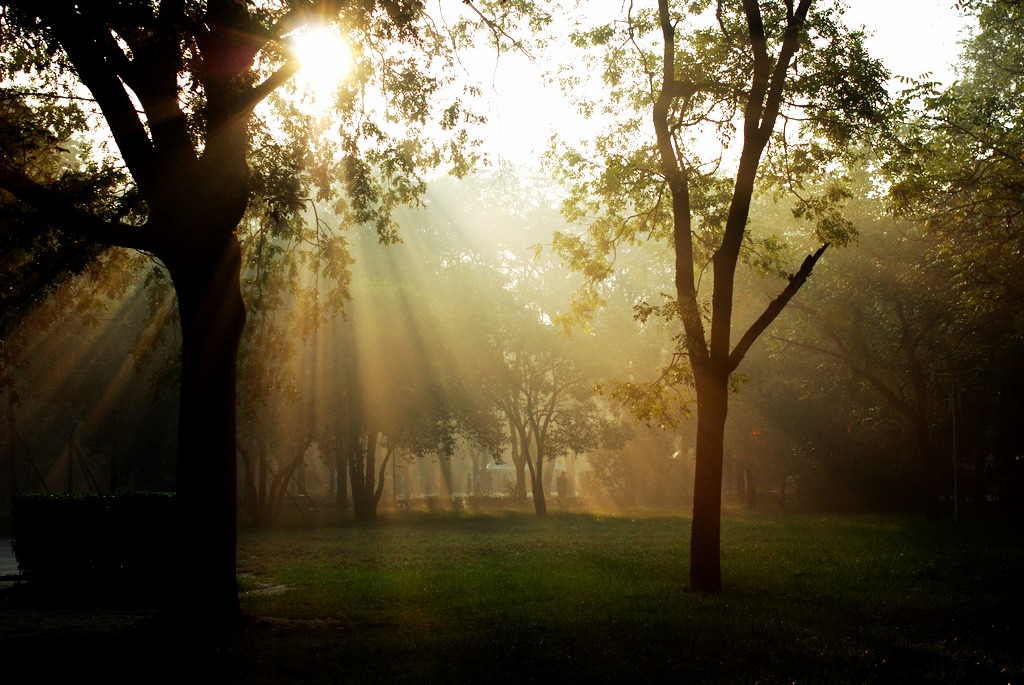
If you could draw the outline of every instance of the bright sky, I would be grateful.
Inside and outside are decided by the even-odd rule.
[[[869,33],[868,46],[872,53],[882,59],[894,74],[918,77],[929,71],[932,79],[948,84],[952,79],[950,65],[957,59],[959,32],[965,23],[953,7],[953,0],[848,0],[847,20],[850,25],[863,25]],[[499,155],[516,162],[531,163],[545,148],[547,139],[556,128],[570,129],[579,125],[555,86],[543,84],[543,74],[548,64],[505,56],[495,65],[491,62],[485,65],[487,70],[479,76],[486,84],[493,81],[494,87],[487,95],[491,125],[487,137]],[[620,16],[621,0],[590,0],[587,4],[587,15],[596,20],[599,16],[599,5],[610,7],[609,19]]]
[[[867,45],[873,54],[882,58],[893,73],[915,77],[931,72],[933,78],[947,84],[952,81],[950,65],[957,60],[959,33],[965,22],[953,7],[953,0],[850,0],[847,16],[850,25],[864,25],[871,35]]]

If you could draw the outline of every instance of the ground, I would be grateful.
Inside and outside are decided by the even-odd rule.
[[[43,639],[50,637],[81,635],[120,635],[135,629],[156,614],[156,610],[133,606],[101,606],[56,600],[44,600],[25,582],[13,581],[9,579],[0,579],[0,645],[14,638]]]

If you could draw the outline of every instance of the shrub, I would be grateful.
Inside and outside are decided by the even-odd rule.
[[[51,494],[25,494],[16,496],[12,508],[14,548],[21,574],[30,580],[66,582],[70,581],[122,583],[153,579],[174,572],[174,558],[180,554],[180,546],[175,544],[177,535],[177,502],[173,493],[132,492],[106,495],[92,494],[55,495]]]

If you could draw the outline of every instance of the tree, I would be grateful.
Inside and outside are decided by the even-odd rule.
[[[516,327],[515,334],[502,338],[499,333],[492,340],[493,352],[500,357],[490,388],[494,401],[510,427],[513,460],[517,471],[517,494],[524,496],[523,468],[528,471],[535,510],[539,516],[547,513],[545,493],[545,461],[551,461],[560,456],[585,452],[598,446],[606,422],[595,403],[579,369],[554,340],[555,332],[542,325],[532,324],[536,337],[529,335],[522,329],[532,327],[528,323]]]
[[[443,80],[425,72],[436,67],[431,59],[450,44],[423,19],[423,3],[404,0],[259,4],[229,0],[137,2],[8,2],[0,5],[4,45],[18,47],[4,55],[4,73],[24,76],[30,86],[13,88],[26,104],[54,98],[83,105],[55,118],[54,126],[80,131],[91,124],[82,112],[97,113],[105,128],[92,132],[111,150],[95,162],[100,173],[124,168],[132,179],[125,191],[99,199],[99,208],[83,204],[61,189],[60,175],[29,167],[6,150],[0,170],[0,186],[52,226],[102,244],[132,248],[153,255],[167,268],[177,297],[182,342],[177,489],[183,509],[182,532],[205,572],[184,574],[183,600],[218,622],[239,613],[235,575],[236,481],[235,378],[238,347],[246,316],[240,284],[242,253],[238,233],[256,189],[268,200],[270,218],[295,216],[314,180],[327,189],[331,180],[297,176],[307,159],[273,155],[287,146],[253,146],[254,138],[273,140],[270,126],[259,126],[252,113],[258,104],[288,81],[300,65],[288,55],[287,36],[307,23],[324,18],[335,19],[353,38],[358,80],[340,94],[342,122],[361,126],[344,129],[336,162],[313,170],[341,171],[353,220],[373,224],[385,240],[394,240],[389,214],[393,205],[411,201],[423,190],[416,169],[447,159],[443,152],[421,145],[395,144],[384,123],[391,116],[413,123],[409,135],[419,138]],[[460,129],[462,108],[457,100],[443,112],[441,128]],[[359,95],[369,81],[385,93],[383,113]],[[449,157],[455,168],[466,168],[463,135]],[[464,20],[451,30],[464,40],[472,34]],[[517,3],[501,15],[513,16],[528,3]],[[499,21],[485,24],[499,37]],[[270,162],[260,169],[253,159]]]
[[[372,279],[356,295],[350,321],[344,324],[346,331],[334,341],[344,361],[334,380],[342,405],[347,407],[342,428],[333,438],[337,441],[348,469],[356,520],[368,521],[374,519],[383,491],[387,465],[404,454],[410,457],[449,459],[464,424],[455,408],[464,399],[457,396],[463,391],[448,371],[455,363],[447,351],[438,321],[420,293],[416,293],[395,273],[395,278]]]
[[[957,80],[945,90],[925,96],[921,115],[906,126],[902,151],[890,159],[888,167],[893,183],[891,196],[900,215],[921,222],[930,233],[943,239],[939,254],[948,257],[966,284],[965,301],[979,311],[1018,302],[1024,294],[1024,284],[1019,277],[1024,202],[1020,190],[1024,177],[1024,113],[1019,94],[1024,85],[1024,47],[1024,6],[1016,0],[982,0],[958,3],[976,17],[979,29],[963,44],[960,60],[956,66]]]
[[[975,329],[975,341],[985,341],[971,350],[977,363],[966,363],[965,368],[1000,369],[998,377],[971,378],[974,385],[989,389],[987,393],[976,392],[974,403],[988,408],[987,455],[1001,463],[1005,481],[1019,492],[1022,479],[1020,461],[1009,455],[1020,452],[1022,442],[1017,430],[1003,431],[995,415],[1021,405],[1024,400],[1019,393],[1021,329],[1019,311],[1024,292],[1021,267],[1024,166],[1024,113],[1019,96],[1024,84],[1024,5],[1017,0],[967,0],[957,5],[977,20],[977,29],[963,43],[954,83],[943,91],[926,93],[921,114],[907,125],[900,154],[891,156],[887,167],[892,183],[891,197],[899,215],[917,221],[934,243],[933,258],[948,265],[951,282],[957,284],[958,296],[955,307],[966,329]]]
[[[4,332],[57,287],[102,257],[103,248],[78,236],[63,233],[44,222],[4,192],[0,197],[0,238],[6,247],[0,267],[3,283],[0,293],[0,319]],[[2,90],[0,94],[0,149],[4,150],[5,164],[43,170],[49,175],[60,176],[62,192],[82,203],[92,203],[98,210],[96,198],[110,195],[118,185],[124,182],[124,175],[113,170],[103,174],[92,174],[88,164],[89,151],[83,144],[69,144],[67,130],[49,130],[53,120],[68,116],[53,106],[36,111],[22,103],[15,94]],[[107,258],[124,260],[125,254],[107,255]]]
[[[662,376],[662,381],[692,383],[697,407],[696,467],[689,582],[694,589],[712,592],[721,590],[720,525],[724,432],[734,374],[749,349],[797,293],[830,243],[848,241],[849,229],[838,208],[846,193],[842,180],[819,173],[883,123],[891,113],[885,88],[886,70],[865,52],[862,33],[845,29],[837,5],[812,9],[812,0],[780,3],[688,1],[675,11],[668,0],[660,0],[656,9],[631,12],[625,21],[574,35],[579,48],[602,48],[602,72],[611,111],[622,108],[631,115],[593,146],[600,160],[572,150],[562,156],[561,167],[574,190],[566,206],[570,218],[590,221],[586,236],[559,235],[555,247],[597,287],[613,273],[612,256],[619,245],[637,244],[648,238],[668,241],[674,248],[675,291],[666,309],[679,318],[683,332],[675,362],[687,362]],[[791,191],[798,198],[797,213],[812,221],[820,244],[788,278],[788,284],[743,327],[737,341],[733,339],[736,276],[745,248],[755,248],[748,229],[752,201],[757,190]],[[651,117],[653,141],[640,135],[647,127],[640,116]],[[716,136],[722,146],[709,156],[703,151]],[[738,136],[738,153],[728,146]],[[710,297],[702,291],[710,279]]]
[[[902,418],[913,437],[927,515],[934,520],[939,514],[940,473],[934,428],[948,412],[947,373],[962,366],[975,322],[956,306],[959,297],[947,260],[935,259],[929,248],[934,242],[913,234],[913,228],[878,213],[878,202],[862,199],[851,215],[856,217],[858,232],[865,244],[854,247],[837,256],[790,320],[795,335],[786,340],[841,362],[855,379],[876,394],[884,406]]]

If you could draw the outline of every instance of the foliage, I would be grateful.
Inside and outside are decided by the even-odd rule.
[[[1018,302],[1022,292],[1019,265],[1022,205],[1020,189],[1024,174],[1020,151],[1024,142],[1024,115],[1019,96],[1023,83],[1021,37],[1024,33],[1024,12],[1019,1],[964,2],[979,23],[977,31],[964,41],[955,84],[925,99],[921,117],[907,125],[905,153],[892,159],[889,169],[894,178],[892,193],[898,211],[925,224],[930,231],[943,237],[935,253],[953,265],[967,305],[980,312],[992,312]]]
[[[417,0],[309,3],[250,3],[221,0],[156,3],[142,0],[110,3],[4,3],[0,8],[0,25],[5,45],[15,45],[2,58],[4,82],[28,83],[33,92],[18,94],[20,106],[32,108],[38,100],[72,102],[74,106],[49,109],[39,118],[48,136],[24,136],[33,143],[67,140],[65,128],[98,141],[95,169],[122,175],[113,203],[84,203],[21,158],[0,159],[0,184],[42,223],[85,235],[95,242],[146,251],[160,260],[170,276],[177,298],[182,343],[177,482],[201,556],[208,559],[211,572],[188,578],[194,583],[193,602],[225,618],[238,613],[234,563],[236,435],[235,369],[246,313],[241,291],[242,247],[252,229],[269,232],[257,253],[268,258],[309,242],[314,256],[327,255],[326,274],[344,276],[339,240],[311,239],[297,231],[296,215],[313,188],[323,202],[339,182],[347,193],[336,210],[350,220],[371,224],[384,242],[395,242],[390,211],[422,194],[421,172],[448,162],[457,174],[466,170],[466,124],[458,98],[449,98],[437,130],[452,133],[453,143],[436,147],[421,143],[446,75],[433,73],[451,66],[452,37],[437,29]],[[326,21],[341,28],[353,43],[355,74],[334,105],[341,127],[338,147],[313,146],[310,118],[291,115],[276,119],[255,110],[293,77],[299,65],[288,44],[289,36],[309,23]],[[501,18],[518,18],[533,11],[532,2],[511,4]],[[344,295],[345,279],[335,278],[336,302]],[[484,20],[488,31],[502,33],[503,23]],[[457,28],[477,24],[460,18]]]
[[[124,172],[98,161],[89,141],[80,134],[85,122],[85,114],[74,100],[67,103],[38,97],[27,86],[8,86],[0,90],[0,148],[3,152],[3,166],[13,165],[31,170],[76,204],[111,217],[131,212],[131,199],[118,194],[126,179]],[[99,286],[100,274],[132,270],[140,261],[122,252],[110,252],[79,235],[59,231],[30,211],[5,190],[0,190],[0,238],[5,246],[0,267],[3,286],[0,290],[0,318],[6,331],[73,275],[84,273]],[[105,279],[105,295],[115,297],[127,289],[128,279]],[[97,307],[96,300],[83,297],[68,300],[80,307]],[[7,80],[12,78],[12,54],[0,65]],[[9,355],[18,343],[5,334]]]
[[[958,6],[977,22],[977,29],[963,40],[956,81],[945,90],[926,93],[918,118],[909,122],[903,136],[906,145],[887,161],[893,205],[900,215],[916,222],[925,237],[927,270],[935,274],[920,299],[938,297],[936,308],[945,309],[943,328],[936,332],[951,349],[940,375],[943,395],[953,395],[954,407],[975,406],[959,416],[971,431],[959,453],[971,464],[960,466],[984,490],[1001,481],[1012,492],[1020,487],[1014,463],[1020,451],[1020,439],[999,429],[1001,412],[1020,405],[1020,396],[1014,389],[1020,376],[1019,353],[1022,338],[1018,308],[1024,289],[1021,279],[1021,185],[1024,181],[1024,168],[1020,155],[1023,114],[1019,94],[1024,86],[1020,40],[1024,32],[1024,15],[1019,1],[961,2]]]
[[[553,159],[571,190],[564,207],[567,218],[585,224],[586,233],[557,233],[553,247],[571,267],[586,276],[576,311],[584,318],[604,301],[601,293],[617,286],[613,278],[622,255],[651,240],[688,247],[676,259],[693,259],[695,306],[685,305],[695,323],[686,336],[703,335],[712,313],[709,289],[712,257],[722,251],[725,225],[736,200],[729,177],[739,161],[740,123],[751,95],[768,83],[749,79],[757,71],[758,50],[745,47],[746,19],[737,4],[700,2],[673,9],[666,16],[674,31],[672,63],[662,63],[661,22],[656,9],[637,8],[625,21],[573,33],[574,44],[584,52],[591,72],[600,74],[604,94],[599,110],[616,122],[585,149],[563,148]],[[863,33],[843,27],[841,6],[823,6],[799,24],[799,41],[788,77],[779,83],[779,128],[764,110],[765,157],[756,192],[761,199],[790,197],[793,216],[810,225],[817,240],[843,245],[856,234],[839,209],[849,196],[848,179],[835,171],[837,163],[856,153],[854,142],[874,139],[895,111],[884,88],[887,70],[863,51]],[[635,407],[641,420],[670,425],[686,410],[685,395],[674,401],[675,387],[692,383],[685,337],[678,336],[676,354],[658,380],[650,384],[633,381],[613,389],[618,397]],[[806,239],[774,232],[742,232],[742,259],[757,268],[783,274],[788,244],[802,245]],[[687,190],[685,205],[672,205],[662,154],[655,139],[644,134],[651,111],[666,118],[666,130]],[[774,3],[758,10],[773,50],[782,45],[786,7]],[[641,322],[652,316],[681,320],[684,304],[665,294],[665,305],[650,305],[647,297],[636,309]],[[582,74],[567,66],[564,81],[570,90]],[[662,69],[674,65],[671,83],[663,80]],[[747,137],[757,121],[747,119]],[[685,229],[673,228],[673,221],[685,221]],[[676,216],[683,206],[688,216]]]
[[[586,500],[615,508],[649,508],[678,510],[690,501],[692,490],[692,455],[688,454],[685,440],[678,439],[684,449],[677,449],[677,435],[663,430],[633,423],[624,422],[623,427],[626,432],[614,447],[599,449],[588,455],[588,462],[591,468],[585,475],[587,479]]]

